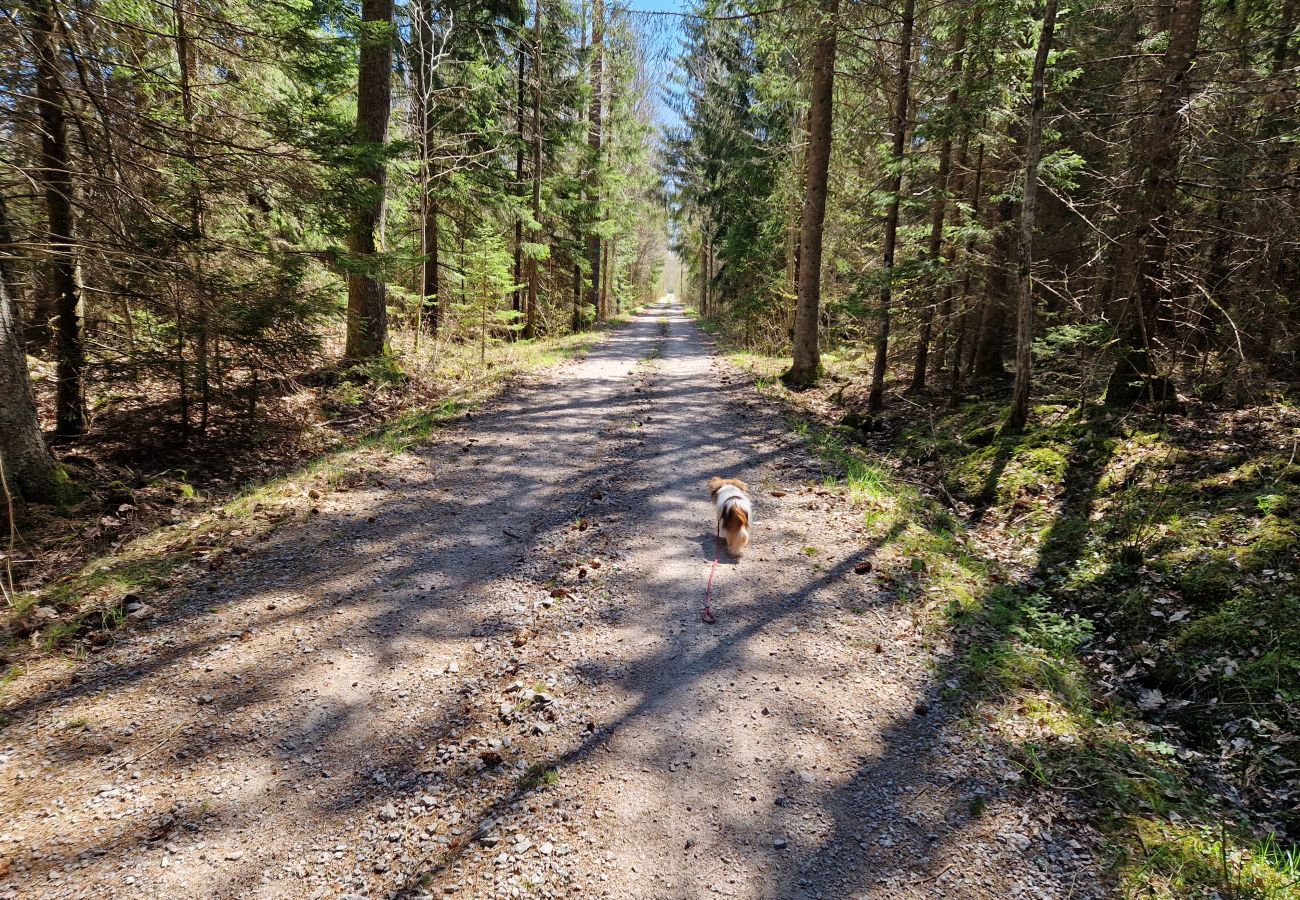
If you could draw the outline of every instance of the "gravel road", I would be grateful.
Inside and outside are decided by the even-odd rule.
[[[822,483],[826,472],[746,379],[715,355],[709,340],[669,297],[613,332],[584,359],[520,381],[497,403],[441,432],[433,443],[318,486],[317,514],[155,600],[161,613],[59,679],[18,679],[5,694],[0,742],[0,897],[617,897],[622,898],[1105,897],[1095,840],[1062,802],[1028,791],[989,733],[963,720],[935,677],[947,647],[874,578],[853,571],[876,552],[859,515]],[[705,582],[715,555],[708,476],[742,476],[755,494],[754,543],[739,562],[722,554],[715,577],[715,626],[700,623]]]

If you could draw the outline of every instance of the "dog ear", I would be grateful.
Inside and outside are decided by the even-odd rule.
[[[712,476],[708,482],[708,487],[711,494],[716,495],[718,491],[724,486],[724,480],[717,476]]]
[[[749,492],[749,487],[747,483],[737,478],[730,479],[732,483],[743,491],[747,493]]]

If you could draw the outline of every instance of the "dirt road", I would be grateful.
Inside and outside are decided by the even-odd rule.
[[[47,691],[13,686],[0,743],[0,897],[610,896],[627,898],[764,897],[1100,897],[1089,841],[1054,806],[1030,804],[1016,768],[961,727],[933,680],[943,648],[871,577],[853,573],[873,552],[857,513],[824,490],[818,462],[670,300],[615,331],[583,361],[546,372],[437,439],[321,494],[318,514],[164,600],[165,613],[80,668],[72,684]],[[714,554],[712,513],[704,484],[710,474],[738,474],[752,484],[756,510],[753,549],[739,562],[723,557],[715,579],[717,625],[700,624],[704,585]]]

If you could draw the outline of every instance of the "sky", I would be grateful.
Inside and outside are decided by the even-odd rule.
[[[662,13],[667,12],[684,12],[692,5],[691,0],[625,0],[619,4],[634,12]],[[661,16],[655,21],[653,31],[657,35],[661,35],[669,53],[675,55],[678,48],[681,18],[674,16]],[[660,97],[657,105],[660,119],[665,126],[672,127],[680,124],[680,119],[674,110]],[[666,92],[675,88],[665,77],[660,83],[660,89]]]

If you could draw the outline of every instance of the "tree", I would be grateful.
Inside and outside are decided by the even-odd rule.
[[[962,74],[966,35],[964,19],[958,23],[953,53],[952,72],[953,82],[946,100],[944,111],[947,121],[943,121],[937,172],[935,176],[929,239],[925,259],[936,267],[941,258],[946,214],[952,178],[953,126],[961,96],[958,85]],[[919,393],[925,389],[934,316],[934,303],[927,300],[922,305],[912,377],[908,392]],[[944,279],[940,312],[946,317],[950,303],[950,280]],[[961,160],[964,160],[969,131],[963,134]],[[937,348],[941,364],[943,357],[943,346],[941,342]]]
[[[532,104],[532,179],[531,210],[534,227],[541,228],[541,203],[543,136],[541,110],[542,104],[543,0],[534,0],[533,55],[534,78]],[[539,262],[535,253],[529,253],[527,270],[527,292],[522,337],[529,339],[536,337],[539,287]]]
[[[592,0],[591,45],[591,96],[589,108],[589,121],[588,142],[591,153],[593,172],[589,201],[593,208],[593,216],[597,223],[601,217],[601,190],[599,178],[602,162],[602,138],[604,91],[604,0]],[[587,301],[598,321],[604,319],[604,311],[601,306],[600,295],[602,249],[600,232],[593,226],[587,234],[587,259],[590,271],[590,283]]]
[[[1119,355],[1107,389],[1107,401],[1120,402],[1146,395],[1153,400],[1170,400],[1173,392],[1169,378],[1158,378],[1152,349],[1158,326],[1159,306],[1165,294],[1163,285],[1177,187],[1176,173],[1181,153],[1179,120],[1188,89],[1187,78],[1197,51],[1202,11],[1201,0],[1175,0],[1168,26],[1168,42],[1157,76],[1158,94],[1137,146],[1140,199],[1125,246],[1120,274]]]
[[[890,196],[885,217],[881,282],[879,297],[878,323],[872,379],[868,402],[868,410],[874,413],[883,409],[884,378],[887,367],[893,284],[903,176],[904,153],[911,82],[911,61],[915,0],[905,0],[902,12],[902,22],[893,115],[891,123],[892,143],[889,191]]]
[[[386,291],[379,254],[383,246],[386,188],[387,143],[390,118],[394,0],[362,0],[356,125],[358,147],[357,175],[360,182],[349,239],[348,314],[345,355],[349,360],[360,361],[378,356],[386,350],[388,329]]]
[[[1017,248],[1017,278],[1016,285],[1017,307],[1016,373],[1010,410],[1006,424],[1009,429],[1022,429],[1028,420],[1031,381],[1034,316],[1031,276],[1039,167],[1041,158],[1046,69],[1051,49],[1059,0],[1047,0],[1032,75],[1031,101],[1025,151],[1024,184],[1021,206],[1020,233]]]
[[[808,387],[816,382],[820,371],[820,357],[818,339],[823,234],[828,188],[827,180],[833,140],[833,98],[839,0],[824,0],[811,58],[811,98],[808,119],[808,142],[805,197],[803,205],[798,290],[791,368],[782,377],[790,387]]]
[[[37,98],[42,126],[39,177],[43,185],[48,226],[47,246],[50,257],[49,291],[53,298],[53,326],[57,364],[56,433],[63,435],[79,435],[86,425],[83,379],[85,356],[83,333],[83,305],[80,269],[78,264],[72,175],[61,67],[55,21],[58,12],[51,0],[32,0],[29,6],[29,18],[35,50]]]
[[[20,325],[9,297],[4,279],[0,279],[0,459],[3,463],[6,476],[25,499],[36,501],[55,500],[58,484],[58,468],[46,446],[36,412]]]
[[[426,330],[436,337],[440,321],[439,222],[438,200],[434,189],[435,173],[436,116],[435,111],[437,70],[442,58],[436,32],[436,15],[433,0],[415,0],[409,8],[412,24],[410,47],[410,68],[413,74],[412,127],[418,154],[420,260],[420,299],[417,311],[417,334]]]

